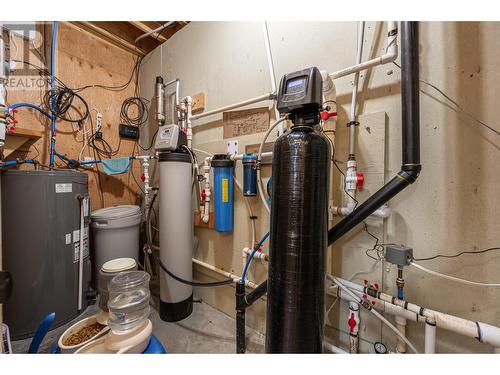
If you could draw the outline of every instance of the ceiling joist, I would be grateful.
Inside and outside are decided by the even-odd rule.
[[[132,21],[122,22],[100,21],[92,22],[78,21],[74,21],[69,23],[97,37],[102,39],[107,42],[126,50],[132,53],[143,56],[151,51],[161,44],[168,40],[173,34],[183,28],[188,23],[184,21],[177,21],[173,26],[147,36],[136,43],[135,40],[142,35],[151,32],[167,22],[168,21]]]

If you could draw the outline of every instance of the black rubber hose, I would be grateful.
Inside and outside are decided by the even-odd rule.
[[[175,280],[181,283],[189,285],[195,287],[214,287],[232,284],[234,280],[230,279],[214,282],[204,283],[191,281],[183,279],[176,275],[166,268],[166,267],[159,257],[153,250],[154,246],[152,242],[150,230],[152,208],[158,193],[155,193],[151,201],[151,202],[146,219],[145,225],[145,229],[148,251],[148,252],[152,257],[158,264],[162,270]]]

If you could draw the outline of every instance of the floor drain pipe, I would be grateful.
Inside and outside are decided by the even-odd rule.
[[[420,143],[419,72],[419,49],[418,22],[401,22],[401,38],[402,52],[401,56],[402,68],[401,86],[402,128],[402,164],[401,171],[392,179],[336,225],[328,231],[328,245],[332,244],[364,220],[371,214],[409,185],[416,181],[421,169],[420,160]]]

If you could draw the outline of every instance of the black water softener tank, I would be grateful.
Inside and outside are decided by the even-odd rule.
[[[318,68],[310,68],[305,70],[285,75],[281,80],[278,98],[278,109],[281,114],[287,114],[293,123],[291,131],[278,138],[274,147],[272,170],[273,187],[271,209],[270,255],[269,261],[266,346],[266,353],[321,353],[323,340],[325,252],[327,246],[328,194],[330,159],[330,147],[328,141],[314,129],[319,123],[319,112],[322,102],[322,80]]]

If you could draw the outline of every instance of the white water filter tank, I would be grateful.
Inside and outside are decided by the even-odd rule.
[[[159,154],[160,187],[159,203],[160,223],[160,257],[166,268],[176,276],[188,281],[192,281],[192,259],[194,230],[193,225],[192,192],[192,167],[190,155],[178,152],[167,152]],[[162,320],[172,322],[184,319],[192,313],[192,286],[179,282],[161,270],[160,285],[160,316]]]

